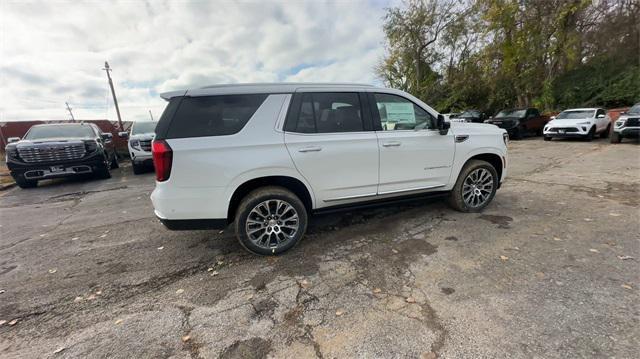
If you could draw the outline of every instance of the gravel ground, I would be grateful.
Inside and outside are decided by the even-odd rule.
[[[241,358],[350,358],[354,357],[497,358],[636,357],[639,345],[640,229],[640,147],[635,143],[609,144],[607,140],[545,142],[537,138],[510,143],[509,177],[491,205],[482,214],[464,214],[452,211],[441,201],[420,202],[314,217],[306,239],[291,252],[278,257],[258,257],[245,253],[229,231],[169,232],[154,218],[149,197],[153,187],[153,175],[132,176],[130,166],[115,170],[111,180],[55,181],[31,190],[15,188],[0,192],[0,358],[110,357]]]

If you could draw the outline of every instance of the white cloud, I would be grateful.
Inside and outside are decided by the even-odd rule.
[[[281,2],[171,1],[81,2],[28,2],[0,0],[0,121],[68,118],[63,103],[69,101],[77,118],[116,118],[103,68],[105,59],[110,63],[122,114],[124,120],[146,119],[151,109],[157,119],[166,104],[157,96],[159,92],[220,83],[289,81],[331,81],[377,83],[372,69],[383,53],[382,18],[386,2],[342,1],[285,1]]]

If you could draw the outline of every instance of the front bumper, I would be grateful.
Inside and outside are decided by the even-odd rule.
[[[544,137],[565,138],[571,138],[584,137],[588,135],[591,127],[590,125],[577,125],[573,126],[545,126],[543,133]]]
[[[40,163],[28,163],[19,161],[12,159],[6,163],[11,174],[14,179],[21,178],[29,180],[38,180],[68,177],[94,173],[99,169],[107,166],[104,156],[101,152],[97,152],[79,160],[54,162]]]
[[[640,127],[623,127],[621,128],[614,128],[614,131],[620,134],[621,136],[626,137],[636,138],[640,138]]]

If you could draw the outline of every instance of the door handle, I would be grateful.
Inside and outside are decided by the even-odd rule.
[[[401,143],[396,141],[392,141],[390,142],[386,142],[382,144],[384,148],[385,147],[397,147],[401,145]]]
[[[305,153],[306,152],[318,152],[322,150],[322,148],[318,146],[310,146],[308,147],[304,147],[299,149],[298,151],[301,152]]]

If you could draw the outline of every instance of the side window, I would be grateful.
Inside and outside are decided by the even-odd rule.
[[[539,117],[540,115],[537,109],[531,109],[530,112],[530,116],[535,117]]]
[[[296,126],[287,125],[287,130],[300,133],[332,133],[364,131],[362,108],[359,97],[357,93],[307,93],[303,94],[297,119],[294,119]]]
[[[605,111],[602,109],[598,109],[596,114],[596,118],[597,117],[601,115],[605,115]]]
[[[246,95],[234,95],[191,97],[184,97],[180,103],[170,124],[167,133],[167,138],[179,138],[213,136],[218,136],[235,134],[242,129],[264,101],[268,95],[264,94],[250,94]]]
[[[396,95],[375,93],[374,95],[376,106],[379,116],[381,129],[385,131],[402,130],[427,129],[434,129],[436,124],[433,116],[423,109],[407,99]]]

